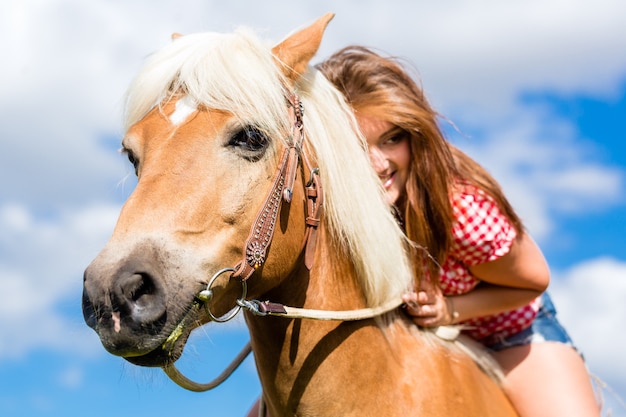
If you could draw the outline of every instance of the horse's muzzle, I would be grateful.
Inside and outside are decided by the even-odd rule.
[[[107,273],[107,269],[99,268],[93,264],[85,270],[82,306],[85,322],[98,333],[105,348],[111,353],[119,356],[130,357],[145,355],[159,346],[160,335],[163,331],[167,321],[166,295],[158,275],[152,271],[151,262],[130,258],[133,260],[124,262],[111,273]]]

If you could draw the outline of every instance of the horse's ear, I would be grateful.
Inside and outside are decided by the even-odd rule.
[[[324,31],[330,21],[334,17],[334,13],[328,13],[318,19],[311,25],[292,34],[280,43],[273,47],[272,52],[275,58],[282,67],[285,75],[290,81],[296,81],[306,70],[309,62],[316,53],[320,45]]]

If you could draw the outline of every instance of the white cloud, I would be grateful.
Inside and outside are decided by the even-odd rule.
[[[13,204],[0,207],[0,280],[2,287],[0,294],[0,333],[12,336],[0,339],[0,360],[9,357],[20,357],[35,349],[43,346],[88,354],[94,348],[97,338],[82,322],[78,323],[68,318],[68,313],[61,312],[69,305],[80,315],[80,286],[82,282],[82,271],[104,244],[114,225],[119,209],[117,205],[91,207],[63,213],[60,217],[48,220],[35,218],[28,208]]]
[[[393,19],[383,20],[384,29],[373,35],[370,40],[379,46],[382,37],[384,46],[413,60],[424,78],[426,89],[447,107],[459,103],[487,106],[491,111],[497,111],[523,89],[549,89],[566,93],[586,93],[596,95],[610,95],[623,79],[626,56],[615,52],[625,49],[626,41],[626,30],[620,17],[626,15],[626,4],[617,0],[603,0],[596,2],[555,0],[551,1],[532,0],[523,2],[471,1],[458,0],[425,4],[415,3],[410,13],[408,2],[401,3],[408,13],[395,14]],[[378,14],[371,13],[370,20],[379,20]]]

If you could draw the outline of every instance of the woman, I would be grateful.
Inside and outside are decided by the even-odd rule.
[[[353,108],[360,128],[367,140],[370,159],[386,190],[389,203],[394,206],[409,238],[416,246],[417,267],[425,267],[429,278],[420,283],[416,292],[405,295],[406,311],[418,325],[426,327],[454,324],[463,325],[467,333],[490,348],[505,373],[504,389],[521,416],[600,416],[600,411],[583,359],[556,318],[554,308],[545,290],[549,282],[549,269],[540,250],[528,234],[495,180],[477,163],[445,140],[437,124],[438,115],[430,106],[422,91],[399,63],[362,47],[351,46],[336,53],[317,67],[344,95]]]

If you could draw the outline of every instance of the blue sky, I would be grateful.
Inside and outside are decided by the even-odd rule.
[[[83,322],[80,307],[82,271],[108,239],[121,205],[133,188],[132,169],[117,151],[121,137],[121,110],[123,92],[147,55],[167,43],[172,32],[227,31],[243,24],[254,28],[270,41],[278,41],[294,29],[331,10],[337,14],[327,31],[318,59],[350,43],[365,44],[405,58],[413,64],[432,103],[458,127],[446,127],[451,140],[484,164],[500,181],[551,264],[553,276],[550,290],[563,321],[586,357],[590,370],[611,387],[603,392],[614,417],[626,417],[626,410],[610,391],[626,398],[626,363],[623,358],[626,287],[626,125],[626,3],[616,0],[439,1],[286,1],[138,0],[4,0],[0,5],[0,201],[0,416],[118,416],[199,413],[211,416],[242,416],[261,390],[250,357],[226,384],[204,395],[187,392],[172,384],[160,371],[135,367],[105,352],[95,335]],[[198,379],[207,381],[221,369],[248,339],[242,321],[205,327],[194,336],[180,365]]]

